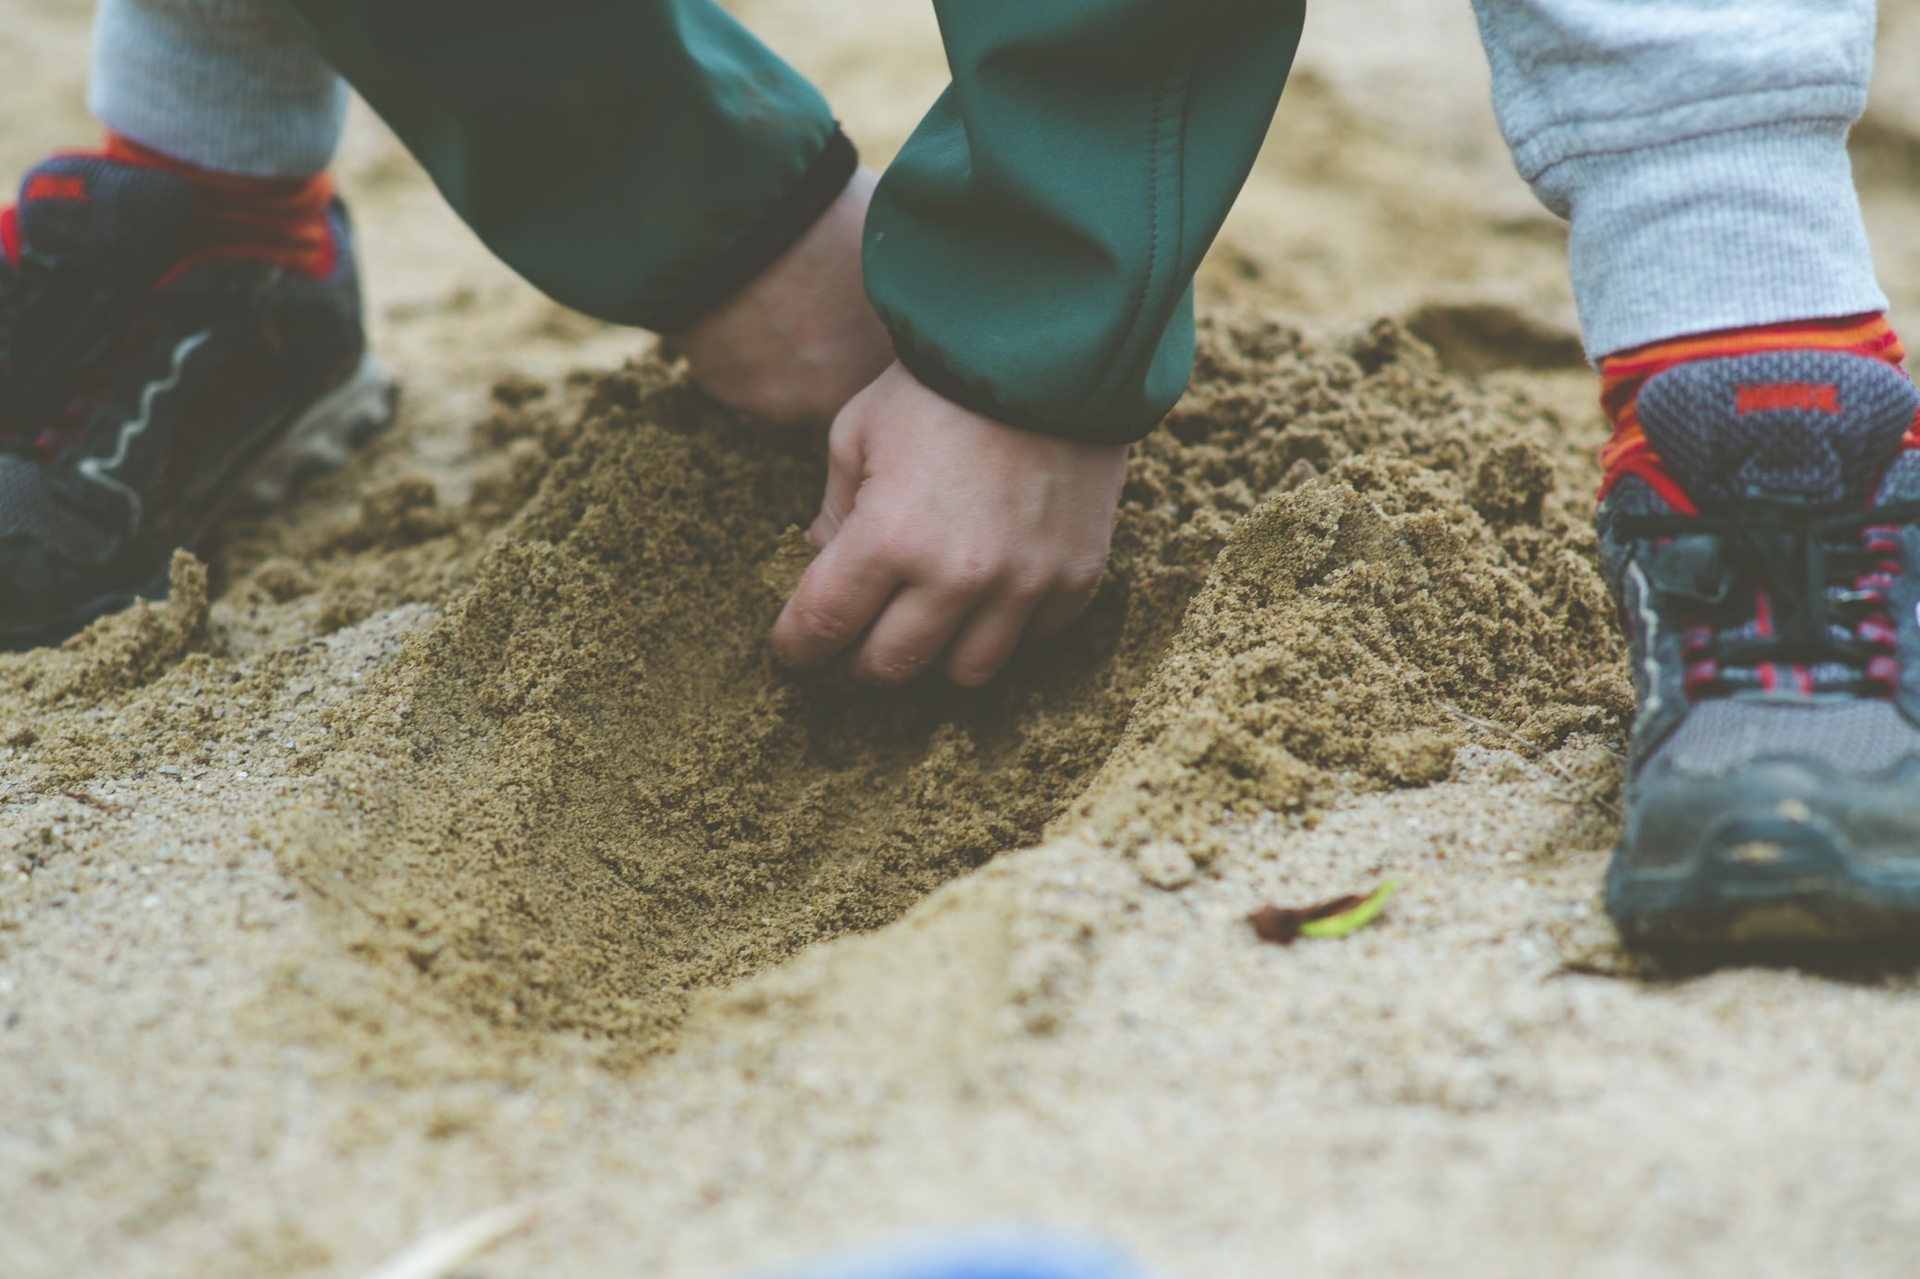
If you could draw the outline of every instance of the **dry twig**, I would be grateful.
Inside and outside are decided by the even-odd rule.
[[[60,792],[63,796],[93,807],[114,816],[122,815],[126,811],[122,806],[85,792],[63,787]]]
[[[535,1212],[531,1205],[519,1204],[496,1207],[448,1228],[429,1234],[367,1275],[364,1279],[443,1279],[457,1268],[531,1223]]]

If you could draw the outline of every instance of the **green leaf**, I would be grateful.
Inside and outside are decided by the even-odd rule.
[[[1301,936],[1318,939],[1344,937],[1371,923],[1381,914],[1387,899],[1397,886],[1397,879],[1389,879],[1357,905],[1346,911],[1302,924],[1299,930]]]

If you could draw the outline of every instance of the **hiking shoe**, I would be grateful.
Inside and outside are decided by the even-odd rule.
[[[1625,824],[1606,882],[1608,909],[1628,944],[1760,944],[1920,937],[1920,465],[1920,397],[1902,372],[1878,360],[1840,352],[1788,351],[1689,362],[1655,375],[1639,390],[1638,417],[1656,461],[1615,480],[1597,514],[1603,562],[1628,628],[1639,706],[1629,753]]]
[[[340,465],[350,448],[391,420],[392,389],[366,350],[349,225],[337,199],[325,213],[332,244],[323,274],[311,275],[239,249],[182,254],[195,219],[196,191],[190,180],[170,171],[90,154],[49,159],[27,174],[19,204],[0,215],[0,585],[0,650],[53,643],[138,597],[163,598],[172,550],[198,545],[234,505],[276,503],[307,473]]]

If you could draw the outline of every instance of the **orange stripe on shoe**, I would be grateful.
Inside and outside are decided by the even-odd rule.
[[[1600,453],[1604,473],[1598,497],[1603,498],[1619,479],[1631,473],[1648,484],[1678,513],[1694,514],[1693,504],[1665,472],[1664,466],[1646,439],[1637,417],[1637,396],[1646,380],[1681,363],[1787,350],[1816,350],[1847,353],[1878,359],[1899,369],[1906,355],[1900,340],[1880,312],[1853,316],[1793,322],[1685,336],[1620,352],[1602,359],[1601,405],[1615,431]],[[1756,411],[1762,400],[1777,400],[1777,408],[1794,399],[1819,408],[1821,387],[1783,384],[1753,389]],[[1919,415],[1906,438],[1909,446],[1920,447]]]
[[[192,182],[200,198],[183,259],[168,278],[198,261],[224,256],[270,260],[296,273],[320,280],[331,274],[337,262],[338,248],[326,215],[336,191],[330,175],[323,173],[307,178],[259,178],[215,172],[191,165],[109,132],[103,153],[114,160],[177,173]]]
[[[73,175],[35,174],[28,181],[21,199],[28,201],[47,199],[85,203],[89,197],[84,178]]]

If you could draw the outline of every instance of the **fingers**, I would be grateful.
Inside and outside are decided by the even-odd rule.
[[[958,630],[939,663],[939,669],[958,686],[976,688],[988,684],[1005,665],[1024,636],[1046,639],[1065,629],[1083,613],[1097,591],[1102,576],[1097,568],[1074,570],[1049,590],[1017,587],[992,598],[975,611]]]
[[[899,584],[899,573],[851,541],[840,541],[841,528],[852,515],[864,474],[864,456],[851,433],[835,432],[829,438],[827,482],[820,509],[806,536],[821,551],[784,607],[771,635],[778,659],[795,670],[814,669],[832,659],[867,628]]]
[[[1023,591],[1001,595],[986,602],[967,618],[953,637],[939,663],[940,671],[960,687],[979,688],[990,682],[1011,656],[1034,613],[1039,600],[1033,592]]]
[[[851,526],[822,551],[783,610],[772,634],[776,655],[794,670],[816,669],[852,646],[851,673],[864,682],[890,686],[913,680],[934,666],[961,687],[983,687],[1000,671],[1027,631],[1044,638],[1064,629],[1084,611],[1101,581],[1097,570],[1071,572],[1055,583],[1015,573],[992,575],[955,566],[932,572],[915,572],[891,556],[860,527]]]
[[[1025,629],[1056,633],[1083,610],[1098,583],[1125,468],[1125,446],[1076,444],[1006,426],[943,399],[896,363],[845,406],[830,431],[828,488],[809,536],[823,550],[782,612],[772,637],[780,660],[798,669],[817,668],[850,648],[853,675],[871,682],[897,685],[937,667],[963,686],[985,684],[1007,660]]]
[[[885,607],[902,580],[900,573],[887,558],[872,554],[857,535],[851,533],[831,539],[805,574],[774,625],[772,640],[779,661],[796,670],[811,670],[825,664],[861,635]]]
[[[1079,618],[1097,594],[1102,578],[1103,564],[1090,567],[1083,567],[1069,575],[1033,612],[1029,624],[1029,630],[1037,638],[1046,639],[1058,634]]]
[[[965,672],[957,681],[971,687],[987,682],[1005,661],[1040,595],[1037,591],[997,592],[994,578],[959,566],[946,571],[910,573],[855,522],[821,552],[784,608],[772,635],[777,657],[796,670],[817,669],[851,646],[850,671],[860,681],[886,686],[910,682],[941,660],[961,633],[969,637],[958,664],[942,662],[942,670]]]
[[[776,654],[785,665],[798,670],[816,669],[847,648],[855,645],[850,664],[852,675],[865,682],[889,686],[908,682],[925,672],[948,647],[952,637],[978,605],[986,584],[961,578],[918,583],[905,580],[905,574],[855,530],[831,542],[807,572],[776,623],[772,637]]]
[[[976,593],[933,585],[907,585],[890,600],[853,656],[851,668],[856,679],[889,687],[918,678],[938,659],[979,601]]]
[[[833,540],[854,509],[864,472],[864,459],[858,444],[843,434],[829,437],[827,480],[820,510],[808,531],[808,537],[817,547],[824,547]]]

